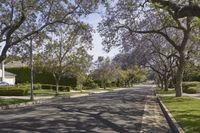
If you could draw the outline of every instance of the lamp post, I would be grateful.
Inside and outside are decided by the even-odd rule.
[[[29,45],[30,53],[30,69],[31,73],[30,71],[30,76],[31,82],[30,80],[31,85],[30,92],[30,100],[34,101],[32,100],[34,100],[33,89],[33,47],[32,40],[33,40],[31,37],[30,42],[30,47]]]

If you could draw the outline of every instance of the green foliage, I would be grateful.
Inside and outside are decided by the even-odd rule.
[[[196,65],[192,62],[187,62],[184,73],[183,77],[184,75],[183,80],[186,81],[200,81],[200,66]]]
[[[200,88],[200,82],[183,82],[182,86],[184,90],[185,89],[188,89],[190,87],[198,87],[199,86]]]
[[[198,133],[200,130],[200,125],[199,127],[200,119],[200,100],[198,99],[193,98],[189,97],[182,97],[166,96],[162,96],[161,98],[164,103],[175,118],[178,123],[179,123],[186,133]]]
[[[33,87],[34,90],[38,90],[41,89],[41,84],[37,83],[39,84],[34,84]]]
[[[56,90],[56,85],[46,84],[41,84],[41,89],[48,90]],[[59,90],[61,91],[65,91],[69,92],[72,88],[71,86],[65,86],[59,85]]]
[[[28,93],[29,89],[25,87],[24,88],[20,88],[13,86],[8,86],[4,87],[0,87],[0,95],[3,96],[24,96],[28,95]]]
[[[17,104],[27,102],[31,101],[30,100],[20,99],[0,99],[0,106],[10,105],[13,104]]]
[[[30,81],[30,69],[26,67],[22,67],[20,68],[7,68],[6,71],[16,74],[16,83],[29,83]],[[45,72],[34,72],[34,83],[45,84],[56,84],[55,81],[55,80],[52,74]],[[60,80],[60,85],[69,86],[74,87],[72,88],[76,87],[76,78],[72,76],[70,77],[65,77]]]
[[[182,87],[183,87],[183,91],[184,93],[193,94],[197,93],[197,92],[200,87],[200,82],[183,82]]]
[[[93,79],[91,78],[93,77],[88,76],[87,77],[84,83],[83,84],[83,89],[87,90],[94,89],[98,89],[99,87],[97,83],[95,83]]]
[[[145,71],[144,73],[138,66],[135,65],[130,68],[125,70],[122,69],[119,69],[117,70],[118,74],[118,82],[117,84],[121,86],[125,85],[125,87],[128,83],[129,85],[131,84],[138,83],[146,81]]]
[[[192,94],[196,94],[197,92],[197,87],[190,87],[186,89],[183,89],[184,94],[185,93]]]
[[[86,80],[83,85],[83,89],[87,90],[92,89],[98,89],[99,88],[98,84],[94,82],[94,80],[90,77],[88,76]]]
[[[94,82],[89,82],[91,83],[87,83],[83,88],[87,90],[92,89],[98,89],[99,88],[98,84],[97,84]]]
[[[167,90],[169,91],[165,91],[165,90],[160,88],[156,88],[156,93],[159,94],[175,94],[175,89],[174,88]]]

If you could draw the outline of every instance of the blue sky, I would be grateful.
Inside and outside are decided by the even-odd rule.
[[[88,23],[96,30],[94,34],[93,32],[93,43],[94,47],[90,52],[89,50],[89,54],[93,55],[95,61],[98,57],[98,56],[102,56],[106,57],[108,56],[112,58],[113,57],[118,53],[119,53],[117,48],[115,49],[113,49],[108,53],[103,50],[103,47],[101,43],[102,43],[102,39],[99,34],[97,30],[98,23],[102,20],[100,19],[102,19],[101,14],[97,13],[94,13],[86,17],[84,21],[86,21]],[[99,11],[102,12],[104,11]]]

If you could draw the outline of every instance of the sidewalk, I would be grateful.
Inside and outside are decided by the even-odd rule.
[[[142,123],[142,125],[140,133],[170,133],[172,132],[168,124],[166,119],[165,118],[163,113],[157,101],[156,96],[149,96],[151,95],[147,96],[146,101]]]

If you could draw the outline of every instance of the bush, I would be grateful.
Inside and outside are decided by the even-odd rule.
[[[98,84],[94,83],[95,82],[91,82],[89,83],[82,88],[86,90],[94,89],[98,89],[99,88]]]
[[[33,87],[34,90],[38,90],[41,89],[41,84],[34,84]]]
[[[59,90],[63,91],[70,92],[70,90],[73,88],[70,86],[61,86],[60,85]]]
[[[52,90],[52,88],[53,90],[52,85],[46,84],[42,84],[41,86],[41,90],[42,89]]]
[[[28,88],[24,88],[10,87],[0,87],[0,96],[24,96],[28,95],[29,88],[28,90]]]
[[[184,88],[182,89],[187,89],[191,87],[196,87],[200,85],[200,83],[198,82],[183,82],[182,87]]]
[[[30,69],[27,67],[22,67],[20,68],[7,68],[6,71],[16,74],[16,83],[29,83],[30,81]],[[56,84],[54,79],[53,74],[43,71],[43,72],[34,71],[34,83],[47,84]],[[62,78],[61,77],[60,84],[60,85],[67,86],[69,86],[76,87],[77,83],[77,78],[76,80],[75,76],[67,76]]]
[[[41,89],[52,90],[56,90],[56,85],[44,84],[42,84],[41,87]],[[59,91],[65,91],[69,92],[72,88],[71,86],[65,86],[59,85]]]
[[[190,87],[186,89],[183,89],[183,91],[184,93],[193,94],[197,93],[197,87]]]

